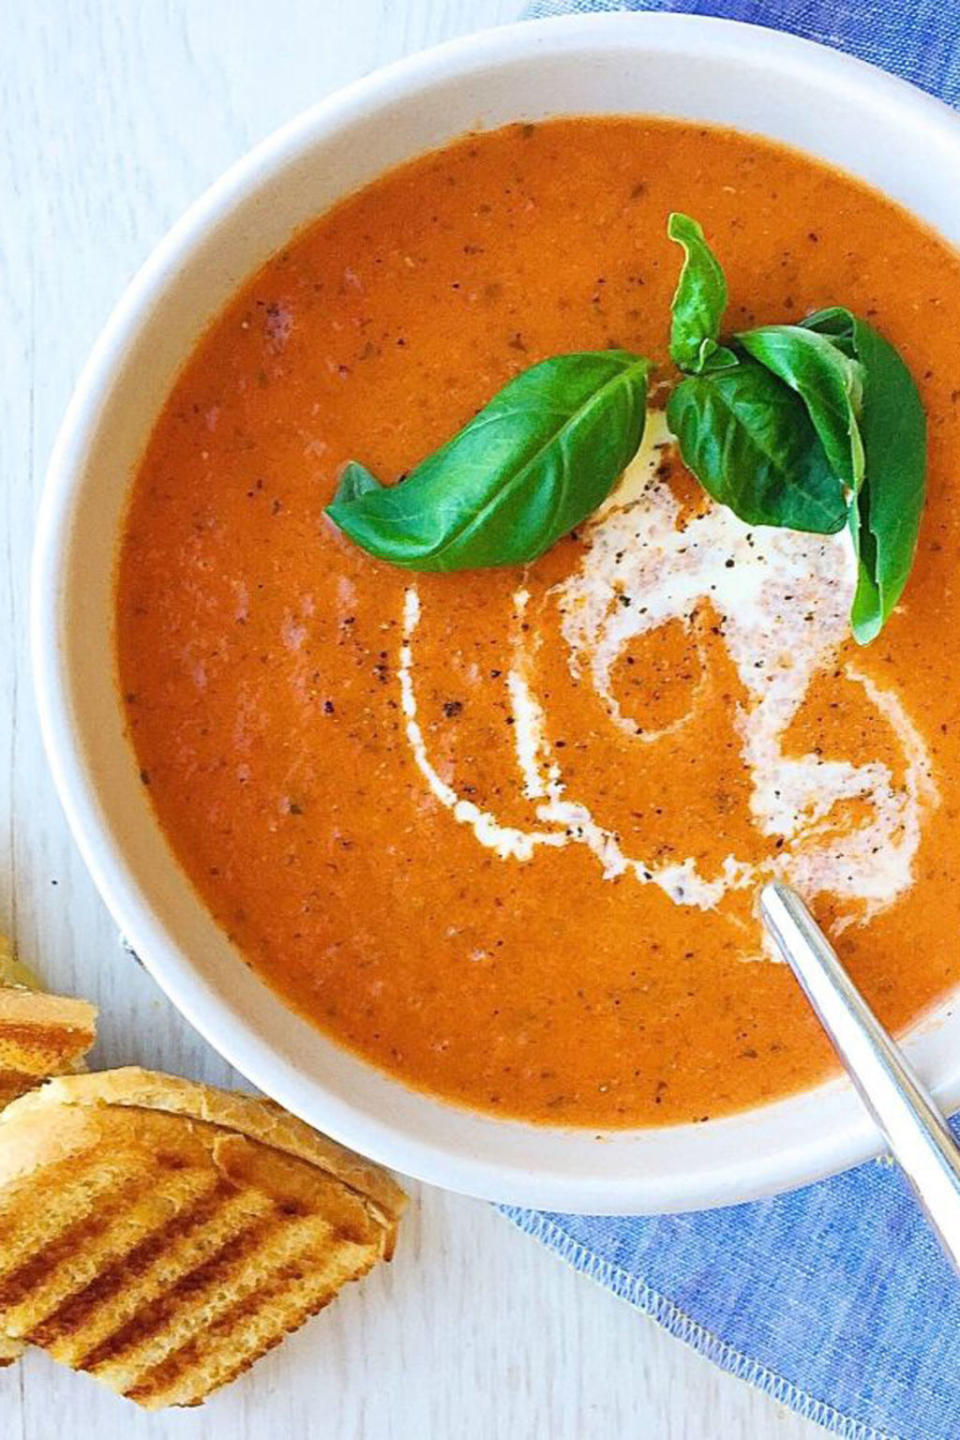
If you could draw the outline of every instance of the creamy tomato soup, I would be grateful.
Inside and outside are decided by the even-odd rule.
[[[596,1127],[704,1120],[808,1086],[829,1068],[828,1048],[791,975],[766,951],[755,909],[759,884],[781,874],[805,893],[884,1022],[898,1029],[958,980],[960,913],[960,719],[950,660],[959,628],[960,264],[941,240],[879,194],[803,156],[737,133],[645,119],[577,119],[472,136],[387,175],[308,227],[242,288],[190,357],[156,426],[134,486],[118,565],[117,634],[120,682],[144,784],[178,859],[249,965],[324,1031],[412,1085],[496,1114]],[[344,461],[354,457],[394,481],[467,421],[512,375],[550,354],[614,346],[653,356],[667,379],[667,324],[679,259],[664,230],[671,209],[700,220],[730,279],[729,328],[792,319],[839,302],[861,313],[898,346],[920,385],[929,423],[929,496],[915,569],[899,608],[874,644],[858,648],[847,631],[854,570],[847,539],[748,527],[709,500],[677,460],[655,381],[644,445],[600,511],[536,563],[524,568],[419,576],[370,559],[323,515]]]

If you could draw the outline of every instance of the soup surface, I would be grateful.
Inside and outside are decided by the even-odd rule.
[[[882,1019],[899,1028],[960,978],[959,706],[949,658],[959,629],[960,262],[942,241],[880,195],[797,154],[739,134],[647,119],[578,119],[475,135],[389,174],[304,230],[237,295],[190,357],[156,426],[134,487],[118,565],[117,630],[120,681],[143,778],[173,849],[209,907],[255,970],[319,1027],[409,1083],[488,1112],[603,1127],[706,1119],[810,1085],[829,1068],[828,1047],[788,971],[766,953],[755,909],[758,885],[779,873],[802,888]],[[652,413],[642,450],[598,516],[527,569],[417,576],[374,561],[344,538],[322,512],[349,457],[394,480],[446,439],[516,372],[553,353],[618,345],[666,363],[669,304],[680,260],[664,229],[674,208],[699,218],[730,279],[729,328],[792,319],[837,302],[864,314],[899,347],[919,383],[929,419],[929,497],[916,565],[901,605],[875,644],[859,649],[846,631],[852,577],[845,539],[748,528],[709,501],[678,463],[661,415]]]

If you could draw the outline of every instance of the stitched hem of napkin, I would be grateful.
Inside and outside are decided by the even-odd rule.
[[[740,1351],[705,1328],[641,1279],[601,1258],[572,1237],[553,1221],[540,1213],[503,1207],[500,1211],[521,1231],[545,1243],[578,1271],[587,1275],[653,1319],[666,1330],[722,1369],[745,1381],[780,1403],[845,1440],[903,1440],[891,1432],[885,1432],[841,1412],[831,1405],[810,1395],[788,1380]]]

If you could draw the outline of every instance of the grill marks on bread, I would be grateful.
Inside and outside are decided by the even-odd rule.
[[[45,994],[33,988],[33,976],[15,959],[10,941],[0,934],[0,1110],[38,1085],[48,1075],[66,1073],[82,1067],[85,1055],[95,1041],[96,1008],[85,1001]],[[11,1364],[23,1352],[21,1343],[0,1335],[0,1367]]]
[[[265,1120],[294,1127],[285,1137],[313,1159],[187,1113],[191,1090],[178,1090],[177,1113],[131,1103],[129,1081],[124,1104],[94,1100],[96,1076],[53,1084],[12,1106],[0,1123],[0,1333],[42,1346],[55,1358],[87,1372],[144,1406],[192,1405],[235,1376],[331,1300],[346,1281],[359,1278],[390,1251],[404,1197],[387,1175],[375,1172],[376,1200],[321,1165],[326,1141],[273,1107],[264,1110]],[[329,1157],[338,1171],[348,1164],[354,1181],[371,1167],[331,1144]],[[216,1093],[196,1085],[193,1109],[207,1116],[217,1112]],[[257,1129],[256,1109],[233,1116],[248,1129]],[[156,1076],[141,1091],[157,1101]],[[224,1101],[257,1107],[261,1102],[223,1096]]]

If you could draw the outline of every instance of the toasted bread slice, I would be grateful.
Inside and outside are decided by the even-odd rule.
[[[76,1071],[95,1041],[97,1009],[86,1001],[47,994],[39,990],[29,972],[15,960],[9,942],[0,935],[0,1108],[38,1084],[46,1077]]]
[[[84,1001],[49,995],[41,991],[34,976],[17,958],[7,937],[0,933],[0,1109],[39,1084],[48,1076],[78,1070],[95,1039],[96,1008]],[[0,1367],[9,1365],[22,1353],[23,1344],[0,1336]]]
[[[57,1078],[18,1100],[0,1116],[0,1335],[40,1345],[58,1360],[87,1371],[146,1408],[198,1404],[330,1301],[347,1281],[362,1277],[380,1258],[389,1258],[406,1197],[390,1177],[268,1102],[137,1069]]]

